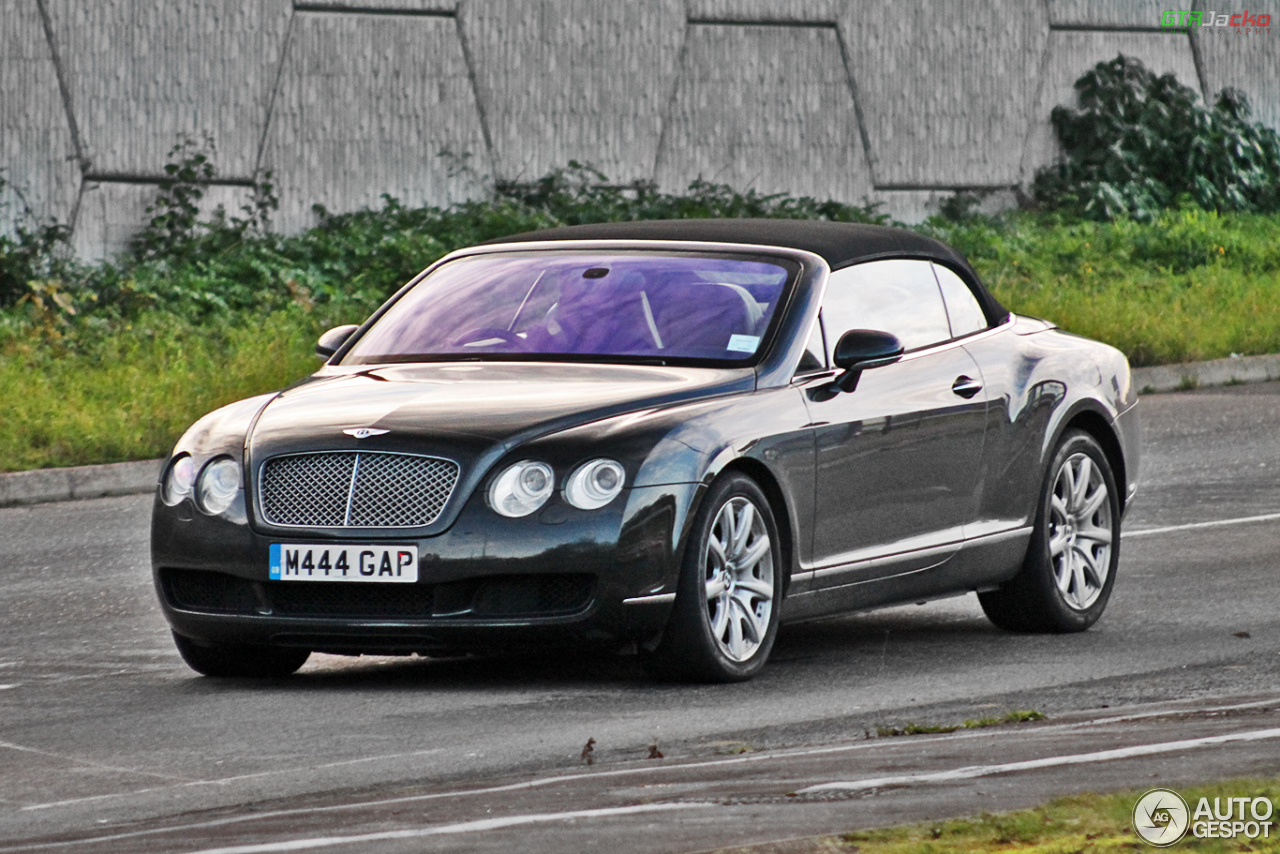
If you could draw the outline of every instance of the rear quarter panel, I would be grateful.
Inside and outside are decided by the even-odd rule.
[[[981,504],[973,536],[1030,525],[1034,517],[1040,489],[1051,456],[1064,431],[1074,425],[1105,433],[1099,441],[1117,451],[1116,474],[1121,495],[1126,496],[1137,472],[1137,424],[1133,409],[1136,401],[1125,356],[1113,347],[1018,318],[1004,331],[965,345],[978,362],[991,400],[982,471],[984,479]]]

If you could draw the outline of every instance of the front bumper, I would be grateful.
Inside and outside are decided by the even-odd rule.
[[[660,633],[669,615],[682,551],[681,533],[699,488],[694,484],[631,488],[612,504],[597,511],[578,511],[555,497],[541,511],[523,519],[499,518],[475,495],[447,531],[432,537],[340,537],[321,529],[269,535],[244,524],[202,514],[187,502],[171,508],[156,499],[152,530],[152,572],[163,613],[176,633],[204,643],[277,645],[348,654],[432,652],[515,646],[525,647],[565,641],[644,641]],[[412,584],[275,581],[269,580],[269,547],[280,542],[416,544],[419,552],[419,580]]]

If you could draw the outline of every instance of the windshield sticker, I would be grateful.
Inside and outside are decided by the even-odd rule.
[[[726,350],[734,352],[754,353],[760,341],[760,337],[756,336],[739,334],[733,334],[730,338]]]

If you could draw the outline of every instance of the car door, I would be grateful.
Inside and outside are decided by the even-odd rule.
[[[977,363],[953,336],[939,285],[928,260],[895,259],[867,262],[831,274],[821,315],[830,357],[841,334],[851,329],[876,329],[897,335],[906,350],[895,364],[863,371],[854,392],[831,394],[829,382],[812,381],[806,389],[806,400],[816,439],[816,506],[812,548],[813,588],[837,586],[923,570],[948,561],[962,546],[964,525],[975,517],[981,494],[980,470],[986,424],[987,399]]]
[[[978,573],[1001,562],[992,558],[991,549],[1018,538],[1008,536],[1026,527],[1035,509],[1042,476],[1038,462],[1044,452],[1043,444],[1054,413],[1066,396],[1067,387],[1059,378],[1044,379],[1035,368],[1043,354],[1013,330],[1013,324],[1000,323],[1001,328],[992,328],[965,280],[955,271],[935,264],[936,273],[953,327],[953,334],[963,336],[963,346],[980,366],[989,398],[987,431],[984,444],[983,479],[988,484],[973,524],[966,527],[966,563]]]

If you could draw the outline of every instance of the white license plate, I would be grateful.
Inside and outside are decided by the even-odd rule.
[[[270,545],[270,579],[287,581],[414,582],[418,581],[418,555],[416,546],[408,545],[385,546],[371,545],[338,546],[319,544],[285,544]]]

